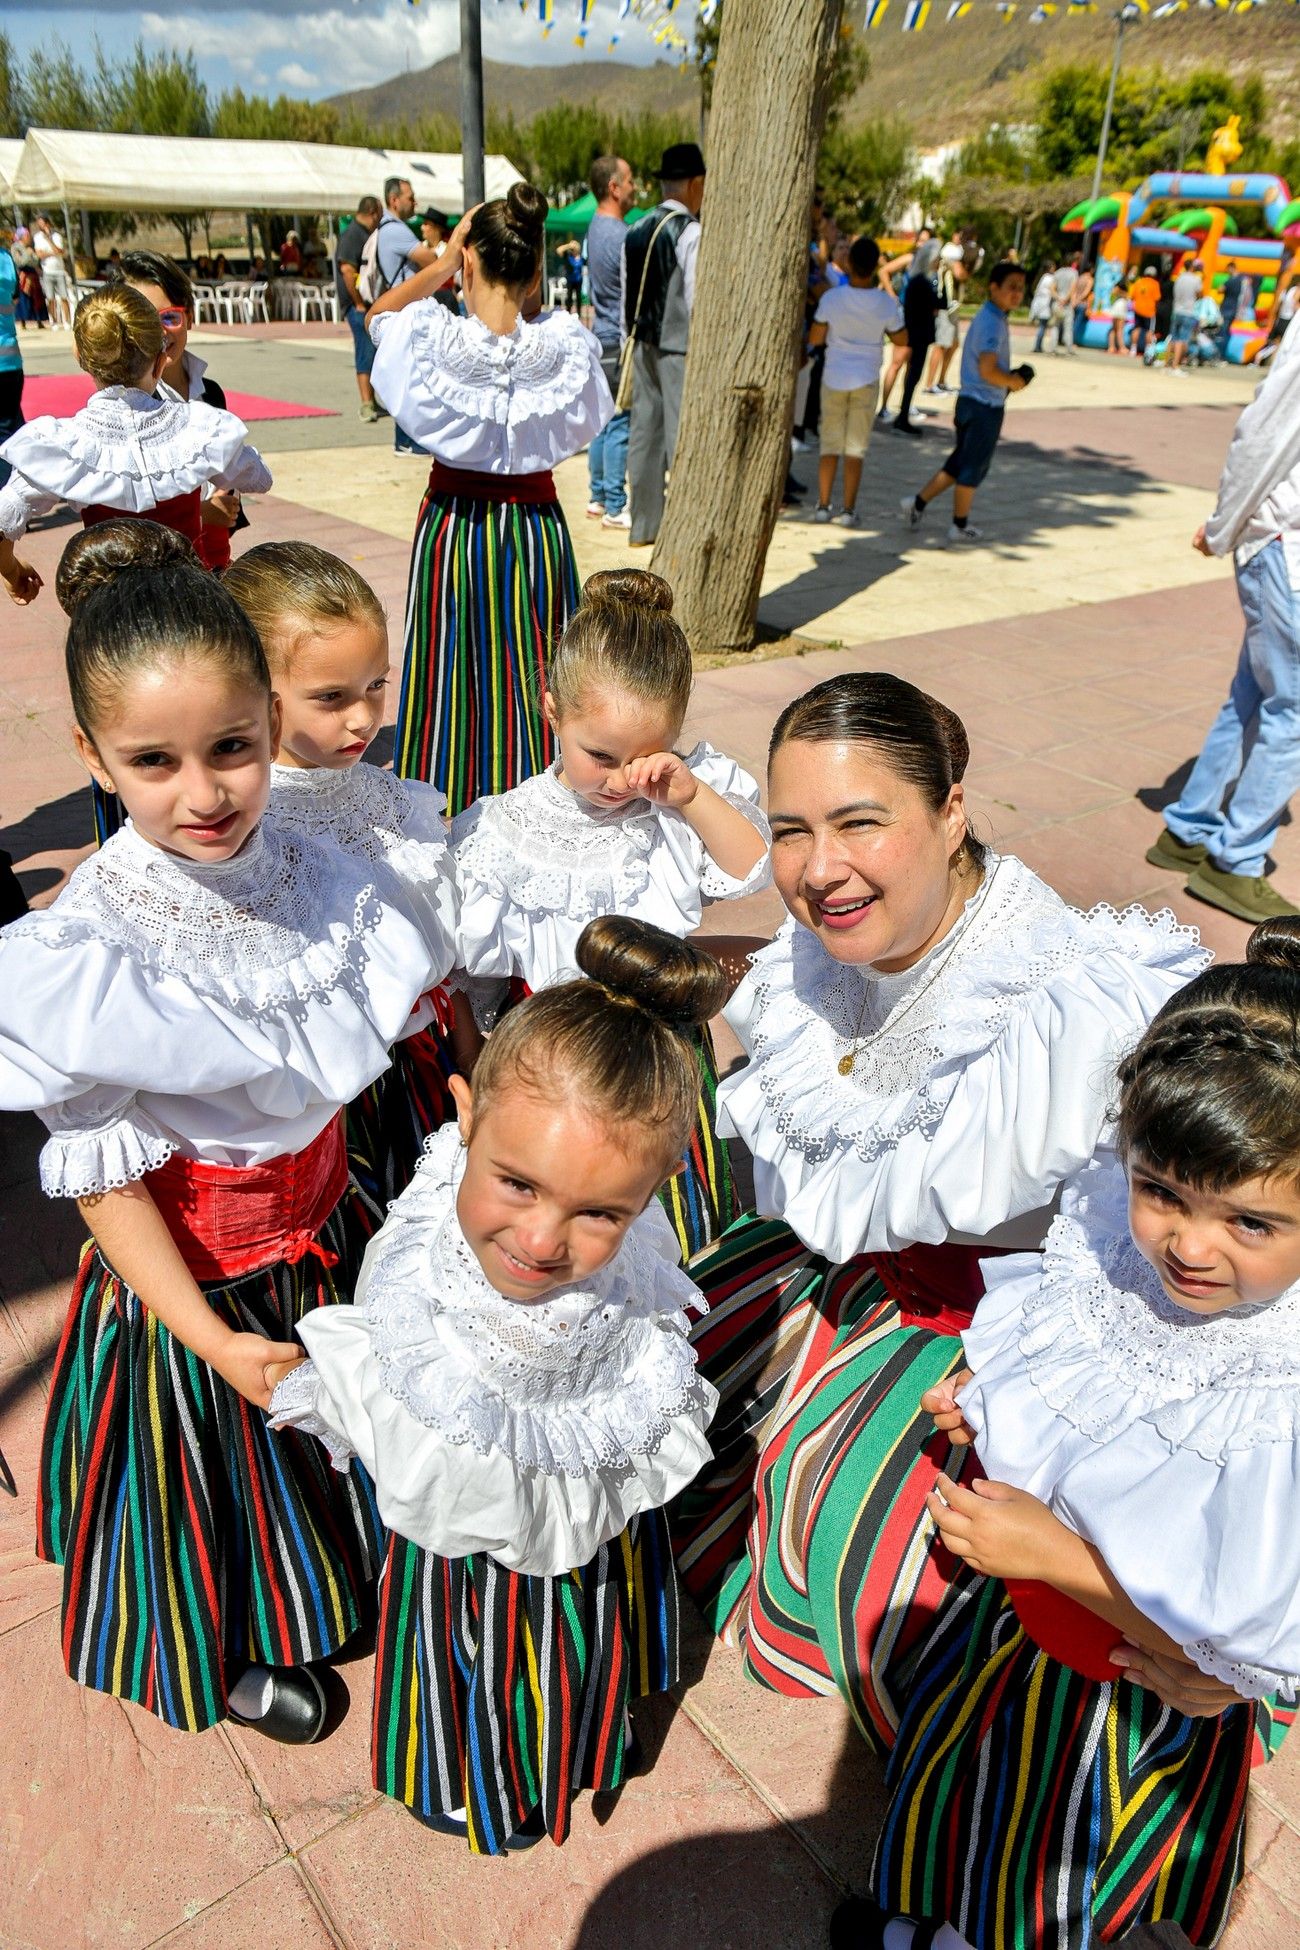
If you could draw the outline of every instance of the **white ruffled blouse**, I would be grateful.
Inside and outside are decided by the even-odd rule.
[[[677,1262],[677,1244],[656,1201],[632,1223],[615,1258],[587,1286],[564,1286],[539,1303],[509,1301],[489,1284],[461,1231],[455,1204],[465,1158],[454,1124],[431,1136],[416,1173],[367,1251],[353,1305],[320,1309],[299,1325],[311,1359],[279,1384],[270,1406],[274,1426],[296,1426],[324,1440],[339,1468],[358,1454],[372,1476],[384,1523],[419,1546],[450,1558],[484,1550],[512,1571],[552,1577],[586,1564],[639,1513],[660,1507],[690,1482],[712,1455],[705,1436],[718,1396],[697,1371],[684,1309],[704,1302]]]
[[[987,1293],[963,1339],[974,1377],[960,1396],[986,1474],[1032,1493],[1097,1550],[1136,1608],[1179,1643],[1197,1665],[1247,1698],[1300,1690],[1300,1283],[1271,1303],[1203,1317],[1172,1302],[1128,1233],[1125,1175],[1109,1154],[1103,1154],[1066,1187],[1042,1256],[1016,1256],[984,1263]]]
[[[48,514],[63,501],[78,509],[103,505],[127,515],[146,515],[160,504],[205,486],[247,493],[268,492],[272,475],[257,450],[247,443],[247,427],[233,414],[195,400],[184,400],[163,384],[157,397],[138,389],[114,386],[97,391],[83,409],[68,417],[41,416],[20,428],[0,446],[0,454],[14,470],[0,494],[0,533],[13,541],[22,536],[31,518]]]
[[[461,318],[434,299],[413,303],[399,312],[379,313],[369,327],[377,349],[372,376],[375,391],[404,431],[448,466],[479,472],[511,475],[547,471],[590,443],[613,413],[613,401],[601,368],[599,341],[568,313],[552,313],[501,336],[475,318]]]
[[[426,940],[361,861],[279,827],[268,814],[235,858],[220,864],[190,864],[155,848],[128,825],[76,871],[52,906],[19,919],[0,934],[0,1108],[37,1111],[51,1132],[40,1158],[43,1188],[51,1195],[82,1196],[122,1186],[162,1164],[174,1152],[215,1164],[247,1166],[302,1149],[384,1070],[417,1000],[440,978]]]
[[[557,764],[506,793],[478,800],[452,822],[452,847],[459,898],[462,965],[472,977],[521,975],[533,990],[576,970],[576,944],[589,920],[605,914],[632,915],[682,938],[698,928],[705,903],[746,895],[769,884],[770,864],[766,852],[743,879],[727,874],[712,859],[682,814],[638,798],[625,806],[597,808],[559,781]],[[743,814],[767,842],[770,838],[755,779],[705,742],[685,756],[690,771]]]
[[[359,763],[345,769],[307,769],[274,764],[270,810],[280,828],[316,840],[328,840],[364,864],[379,886],[407,911],[425,937],[433,965],[442,981],[458,964],[455,887],[447,841],[444,794],[429,783],[403,780],[373,765]],[[416,1008],[404,1033],[413,1034],[431,1018],[432,1004],[426,996]]]
[[[1115,1064],[1165,1000],[1209,961],[1194,929],[1179,925],[1169,911],[1072,909],[1019,860],[989,856],[984,881],[953,928],[912,970],[884,976],[838,963],[793,919],[756,957],[725,1013],[751,1058],[718,1089],[719,1131],[742,1138],[754,1155],[757,1209],[786,1220],[807,1246],[838,1263],[860,1253],[954,1240],[1028,1246],[1040,1244],[1059,1185],[1093,1154],[1106,1126]],[[852,1073],[842,1077],[838,1063],[856,1049]]]

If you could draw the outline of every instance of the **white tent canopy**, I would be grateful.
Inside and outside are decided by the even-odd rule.
[[[0,139],[0,201],[7,203],[13,202],[12,184],[24,146],[23,141],[16,139]]]
[[[350,212],[365,194],[381,195],[384,178],[393,175],[409,176],[421,207],[431,203],[456,213],[464,208],[462,162],[458,154],[433,154],[286,141],[254,141],[31,129],[22,145],[3,145],[21,151],[14,164],[0,150],[0,174],[8,176],[7,199],[22,205],[164,213],[218,209],[324,213]],[[488,196],[501,196],[521,175],[503,155],[485,158]]]

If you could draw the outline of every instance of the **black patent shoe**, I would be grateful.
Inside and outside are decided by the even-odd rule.
[[[325,1693],[315,1673],[307,1666],[252,1667],[243,1679],[259,1674],[263,1675],[262,1697],[259,1711],[241,1711],[231,1699],[228,1708],[230,1720],[283,1744],[304,1745],[317,1741],[325,1725],[327,1706]],[[242,1679],[235,1691],[244,1686]]]
[[[519,1852],[532,1848],[545,1837],[547,1831],[540,1804],[532,1810],[520,1828],[507,1838],[503,1845],[507,1852]]]
[[[909,1950],[931,1950],[939,1925],[893,1916],[868,1897],[850,1896],[840,1903],[832,1915],[829,1932],[829,1950],[883,1950],[885,1928],[890,1921],[907,1921],[912,1923],[913,1935]]]
[[[468,1838],[468,1829],[467,1820],[463,1814],[459,1820],[450,1815],[431,1813],[427,1814],[407,1804],[402,1804],[407,1806],[408,1812],[425,1828],[431,1832],[443,1835],[467,1844]]]

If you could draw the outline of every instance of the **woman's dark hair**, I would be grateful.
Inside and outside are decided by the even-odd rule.
[[[1281,918],[1258,925],[1248,940],[1246,962],[1212,966],[1165,1003],[1118,1072],[1120,1090],[1115,1141],[1125,1163],[1144,1163],[1205,1191],[1221,1192],[1254,1177],[1300,1179],[1300,919]]]
[[[114,268],[111,282],[121,281],[134,287],[150,285],[162,290],[171,304],[192,313],[194,308],[194,296],[192,283],[187,273],[174,259],[160,252],[144,249],[133,249],[123,253]]]
[[[475,214],[465,241],[476,251],[484,277],[491,283],[511,290],[528,290],[536,279],[542,260],[548,204],[544,195],[528,183],[520,182],[513,184],[506,196],[481,204]]]
[[[66,671],[76,721],[92,741],[96,724],[102,724],[125,680],[139,671],[191,660],[214,664],[270,697],[270,675],[259,639],[249,618],[216,577],[193,563],[180,559],[153,564],[136,559],[125,563],[109,580],[98,578],[88,594],[80,596],[74,579],[69,593],[71,619],[66,646]]]
[[[780,747],[792,742],[863,744],[875,750],[894,773],[918,788],[934,812],[942,810],[954,785],[963,779],[970,756],[967,735],[961,719],[944,704],[905,680],[885,672],[850,672],[822,682],[791,702],[776,721],[769,747],[769,767]],[[983,866],[986,849],[967,829],[961,850],[976,866]]]
[[[58,602],[68,617],[96,590],[114,581],[125,569],[151,569],[178,562],[199,566],[199,559],[190,541],[182,533],[156,521],[124,516],[95,524],[74,536],[65,547],[55,574],[55,591]]]
[[[699,1088],[698,1062],[690,1038],[724,1003],[731,986],[719,964],[695,946],[650,924],[624,916],[603,916],[587,924],[578,942],[575,959],[588,979],[542,989],[504,1016],[475,1065],[472,1087],[475,1113],[481,1114],[495,1093],[514,1082],[552,1101],[562,1091],[602,1121],[627,1130],[629,1150],[645,1137],[662,1150],[666,1164],[683,1156],[695,1118]]]

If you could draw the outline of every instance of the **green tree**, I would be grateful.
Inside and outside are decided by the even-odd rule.
[[[824,139],[818,161],[818,177],[829,213],[833,214],[842,230],[858,230],[875,235],[885,234],[897,220],[915,185],[915,160],[910,127],[901,117],[888,117],[852,129],[840,123]]]
[[[48,51],[34,49],[22,71],[21,92],[25,117],[29,126],[70,129],[102,130],[111,126],[113,100],[111,71],[96,43],[96,70],[89,74],[83,70],[65,43],[55,40]]]
[[[102,66],[104,90],[111,86],[113,99],[110,127],[119,132],[176,136],[208,136],[211,132],[211,114],[207,88],[200,78],[193,55],[171,51],[149,54],[138,40],[129,58],[117,70]]]
[[[17,138],[23,134],[26,121],[24,106],[23,81],[20,61],[8,35],[0,32],[0,137]]]
[[[1233,113],[1240,115],[1244,168],[1256,167],[1267,152],[1266,126],[1267,98],[1262,81],[1252,74],[1239,82],[1223,70],[1208,67],[1175,77],[1156,67],[1122,70],[1118,80],[1108,153],[1108,176],[1112,182],[1131,182],[1155,170],[1197,166],[1215,130]],[[1102,65],[1075,63],[1053,69],[1043,79],[1038,90],[1035,145],[1037,172],[1043,178],[1073,178],[1089,174],[1097,151],[1104,111],[1109,69]]]

